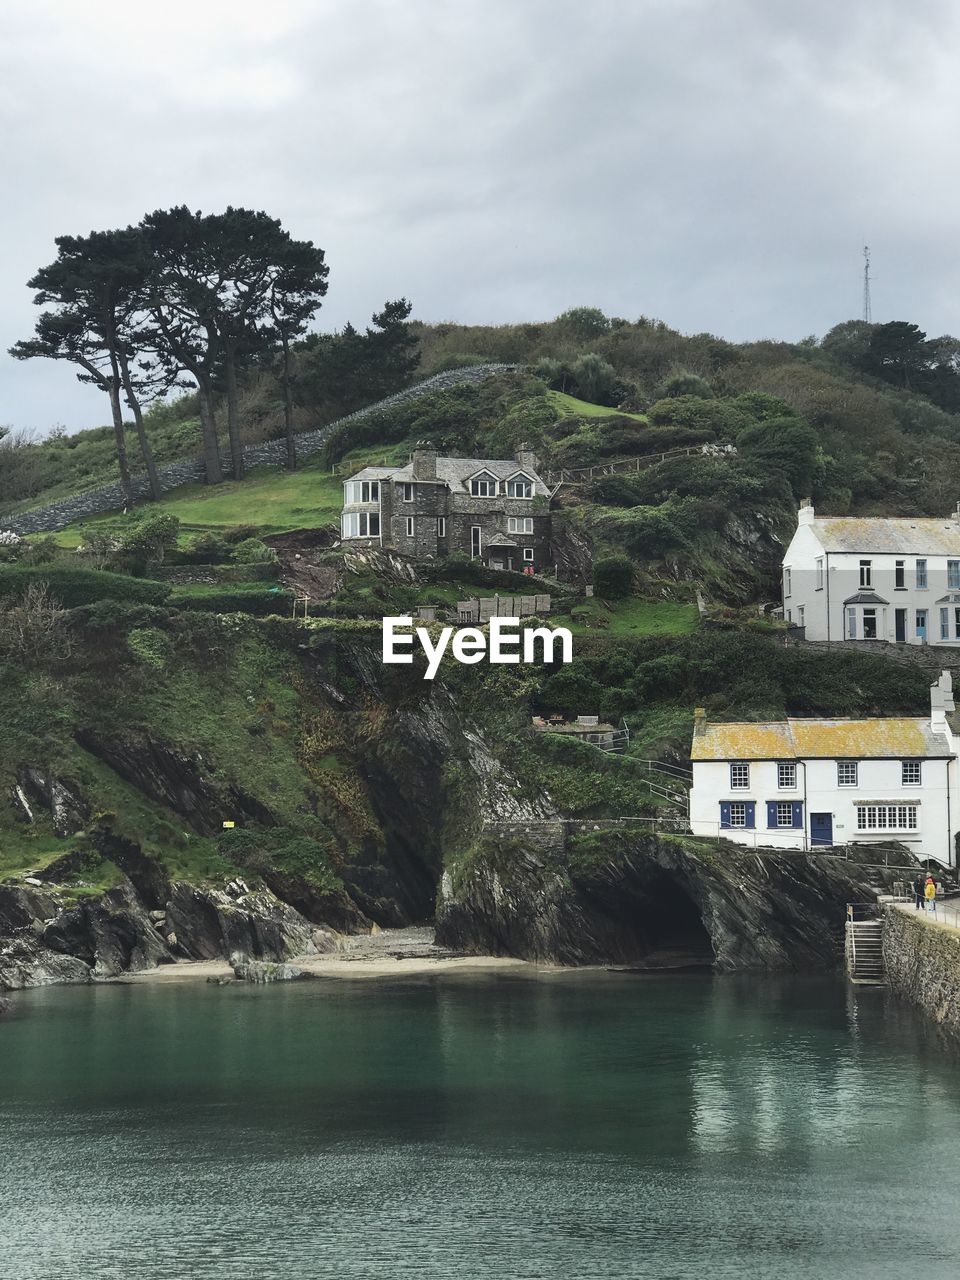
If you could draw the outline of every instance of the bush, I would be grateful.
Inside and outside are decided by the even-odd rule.
[[[169,597],[171,588],[166,584],[103,571],[54,566],[44,568],[18,565],[14,566],[0,566],[0,599],[22,594],[31,583],[46,582],[52,595],[66,608],[72,608],[108,599],[137,603],[159,605]]]
[[[234,551],[234,558],[238,564],[247,564],[270,563],[277,561],[277,553],[264,542],[256,538],[249,538],[236,544]]]
[[[219,564],[229,561],[233,554],[232,548],[226,537],[221,537],[211,531],[208,531],[197,535],[191,539],[187,546],[185,559],[199,564]]]
[[[257,537],[260,531],[258,526],[251,524],[241,524],[224,529],[223,540],[230,544],[237,544],[248,540]]]
[[[153,515],[144,520],[133,528],[123,540],[122,550],[137,559],[149,563],[153,562],[162,564],[166,551],[176,546],[180,523],[179,518],[171,515]]]
[[[27,542],[23,547],[20,558],[20,563],[31,566],[53,563],[60,556],[60,549],[53,536],[47,535]]]
[[[593,582],[595,592],[600,598],[609,600],[627,598],[631,593],[633,582],[634,567],[632,562],[627,556],[613,555],[596,561],[594,565]]]

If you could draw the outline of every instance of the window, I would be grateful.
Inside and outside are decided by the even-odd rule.
[[[824,582],[824,560],[822,557],[815,560],[816,572],[816,589],[819,590],[823,588]]]
[[[437,536],[443,539],[446,535],[446,522],[445,517],[439,516],[437,519]]]
[[[481,555],[482,545],[482,535],[481,526],[471,526],[471,557],[476,558]]]
[[[792,802],[777,802],[775,807],[776,827],[794,827],[794,806]]]
[[[533,562],[534,558],[534,549],[531,547],[527,547],[523,549],[523,560],[529,562]]]
[[[778,788],[782,789],[795,788],[797,784],[797,767],[795,762],[780,762],[777,767],[778,779]]]
[[[889,805],[881,804],[877,805],[857,805],[857,831],[913,831],[918,829],[918,819],[917,806],[913,804]]]
[[[940,636],[941,640],[945,640],[949,639],[949,618],[948,609],[944,608],[940,608]]]
[[[472,479],[470,483],[470,487],[471,495],[477,497],[493,497],[497,496],[498,482],[495,477],[488,473],[484,473]]]
[[[746,827],[746,804],[743,802],[731,802],[730,807],[730,827]]]
[[[749,764],[743,764],[737,763],[730,765],[730,783],[731,789],[745,789],[749,788],[750,782],[750,769]]]
[[[960,560],[947,560],[947,585],[948,589],[960,589]]]
[[[860,560],[859,566],[860,588],[872,586],[872,562],[869,560]]]
[[[862,617],[863,625],[863,639],[877,639],[877,612],[875,608],[864,608]]]
[[[755,829],[756,824],[755,815],[755,802],[749,801],[728,801],[720,803],[720,829],[737,828]]]
[[[406,530],[406,537],[414,537],[414,528],[415,524],[414,517],[410,516],[405,518]]]
[[[345,485],[346,492],[345,496],[346,504],[378,502],[380,497],[378,481],[351,481]]]
[[[410,502],[414,501],[414,484],[409,482],[404,482],[400,484],[401,496],[402,501],[406,502]]]
[[[955,637],[960,639],[960,608],[955,608]]]
[[[805,624],[805,606],[798,606],[797,615],[797,622],[799,627],[803,627]]]
[[[791,595],[791,583],[792,575],[790,567],[784,567],[783,574],[783,582],[784,596],[787,597]]]
[[[898,559],[895,563],[895,589],[900,590],[905,590],[905,561]]]
[[[857,635],[856,620],[856,612],[852,607],[847,609],[847,639],[856,639]]]
[[[904,760],[902,763],[902,785],[921,785],[922,777],[921,761],[917,760]]]
[[[916,589],[926,589],[928,585],[927,578],[927,559],[919,559],[915,561],[916,583]]]
[[[533,495],[533,485],[529,477],[521,474],[509,480],[507,484],[507,496],[517,498],[531,498]]]
[[[533,534],[533,517],[508,517],[508,532],[512,533],[527,534]]]
[[[837,776],[838,786],[854,787],[858,785],[858,762],[854,761],[838,761],[837,766]]]
[[[368,537],[378,537],[380,533],[380,517],[378,513],[345,513],[342,518],[342,534],[343,538]]]

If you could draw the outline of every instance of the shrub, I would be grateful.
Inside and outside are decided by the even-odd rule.
[[[239,612],[261,617],[272,615],[289,615],[292,610],[293,592],[259,588],[244,590],[231,590],[212,587],[209,589],[175,597],[171,602],[172,606],[181,610],[217,613],[228,613]]]
[[[20,562],[25,565],[38,565],[51,563],[59,557],[60,551],[55,539],[50,534],[34,540],[28,541],[21,551]]]
[[[595,593],[603,599],[620,599],[629,596],[632,589],[634,569],[633,563],[628,557],[621,555],[614,555],[597,560],[594,565],[593,580]]]
[[[230,560],[233,553],[231,545],[225,537],[221,537],[210,530],[199,534],[190,540],[187,546],[187,557],[195,563],[208,564],[219,564]]]
[[[271,563],[277,560],[277,553],[264,542],[256,538],[249,538],[236,544],[234,551],[234,557],[237,563],[244,564]]]
[[[166,551],[176,546],[180,523],[179,518],[171,515],[153,515],[144,520],[133,528],[124,539],[122,549],[131,556],[147,563],[162,563]]]
[[[171,642],[166,633],[155,627],[136,628],[129,632],[127,639],[128,646],[133,655],[142,663],[156,670],[164,670],[171,653]]]
[[[257,537],[260,531],[258,526],[251,524],[240,524],[226,528],[223,533],[223,538],[227,543],[236,544],[243,542],[249,539]]]
[[[663,382],[657,389],[657,395],[659,399],[674,398],[682,396],[693,396],[705,399],[712,397],[713,393],[710,383],[701,376],[686,370],[682,370],[674,373]]]

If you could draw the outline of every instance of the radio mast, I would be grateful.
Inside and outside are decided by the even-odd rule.
[[[863,321],[867,323],[872,323],[870,288],[870,260],[869,247],[865,245],[863,249],[864,265],[863,296]]]

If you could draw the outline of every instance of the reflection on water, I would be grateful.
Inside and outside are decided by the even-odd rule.
[[[837,1280],[864,1277],[954,1278],[960,1271],[960,1110],[956,1060],[921,1019],[880,990],[850,989],[840,981],[716,977],[656,978],[590,973],[529,977],[501,973],[368,983],[336,980],[279,988],[183,986],[62,989],[25,995],[0,1031],[0,1275],[14,1277],[141,1278],[434,1277],[717,1277]]]

